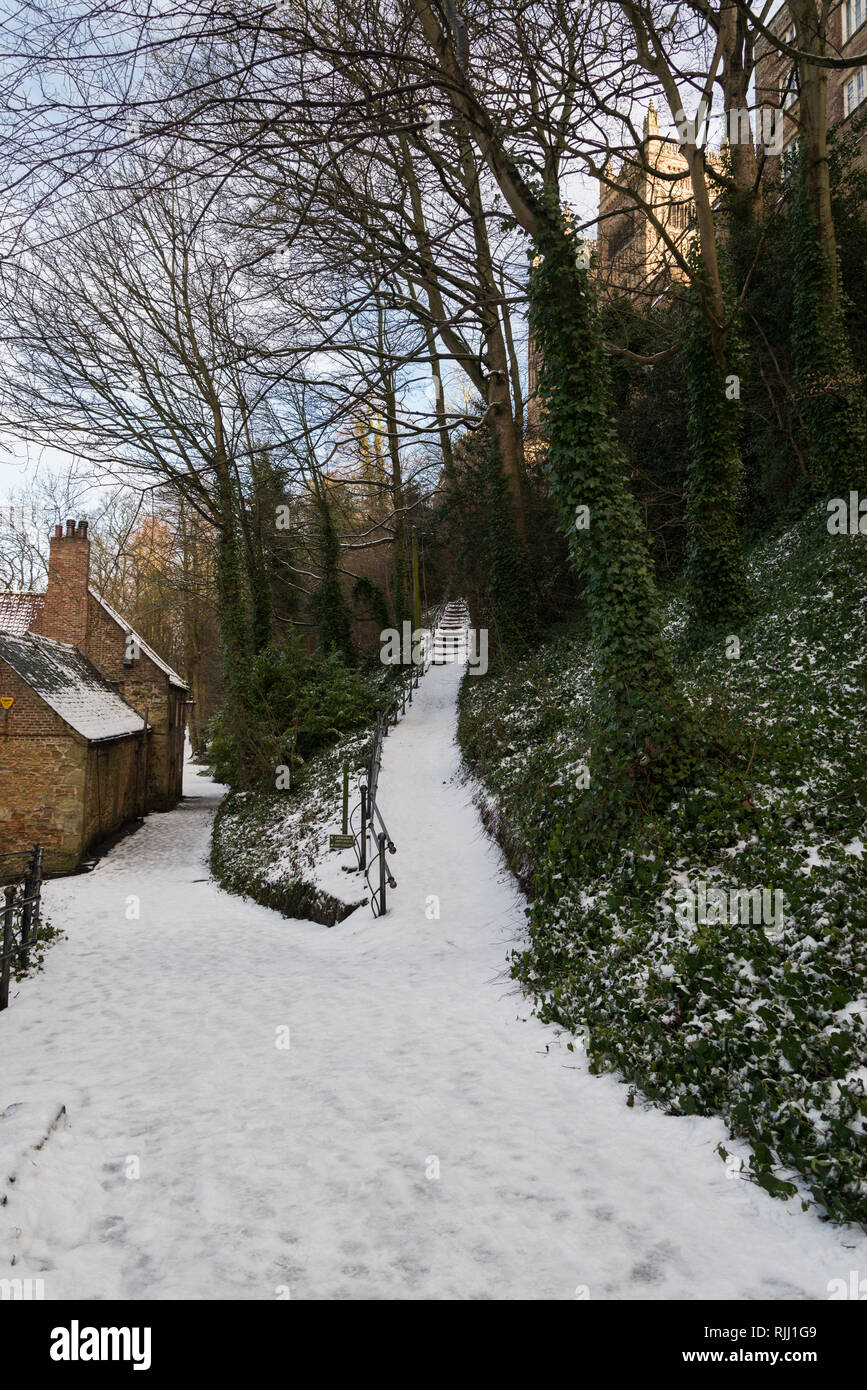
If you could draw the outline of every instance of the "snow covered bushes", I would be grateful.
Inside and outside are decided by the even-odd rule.
[[[248,728],[247,745],[256,748],[259,782],[251,786],[242,780],[236,732],[226,711],[216,726],[211,749],[217,778],[233,788],[215,816],[210,864],[220,886],[292,916],[334,925],[363,900],[358,884],[334,871],[328,852],[328,828],[339,830],[342,766],[346,763],[355,782],[367,759],[375,712],[388,704],[394,693],[392,667],[364,670],[347,667],[335,653],[325,659],[305,653],[297,642],[267,648],[252,660],[249,679],[259,713],[252,736]]]
[[[217,779],[235,788],[257,785],[263,788],[274,788],[277,767],[288,767],[291,783],[313,752],[328,746],[344,734],[370,726],[378,709],[388,702],[382,692],[381,681],[343,663],[336,653],[324,659],[307,653],[298,637],[278,645],[273,642],[250,659],[245,680],[248,695],[243,740],[249,755],[245,764],[240,755],[241,732],[238,711],[230,704],[215,722],[210,751]],[[254,782],[250,777],[251,757]]]
[[[212,834],[211,869],[223,888],[278,910],[287,916],[307,919],[331,926],[345,918],[363,898],[358,881],[342,876],[328,853],[328,829],[339,829],[341,770],[345,761],[354,775],[364,767],[369,749],[368,734],[351,735],[313,757],[296,787],[284,792],[255,791],[230,793],[218,809]]]
[[[505,849],[531,878],[530,940],[513,961],[515,975],[534,996],[538,1013],[582,1036],[594,1070],[613,1068],[674,1114],[720,1112],[733,1133],[752,1143],[750,1177],[777,1195],[810,1197],[833,1218],[867,1221],[864,1122],[867,1111],[867,925],[862,842],[867,810],[863,725],[867,639],[867,548],[860,537],[828,537],[823,509],[814,509],[794,531],[763,546],[751,562],[751,583],[764,606],[733,643],[721,641],[699,652],[685,645],[682,603],[669,604],[669,631],[692,705],[726,752],[699,783],[612,837],[607,857],[575,834],[593,762],[592,699],[595,681],[594,635],[586,630],[551,641],[532,659],[506,676],[464,682],[459,735],[468,762],[483,777],[488,820],[507,828]],[[743,893],[759,888],[782,893],[785,911],[773,921],[694,920],[676,910],[686,888],[702,884]]]

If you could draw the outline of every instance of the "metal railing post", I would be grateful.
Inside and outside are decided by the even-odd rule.
[[[20,963],[26,970],[29,966],[29,954],[28,947],[36,890],[39,850],[39,846],[34,846],[29,867],[24,882],[24,895],[21,914],[20,947]]]
[[[379,899],[380,909],[378,915],[384,915],[386,911],[386,887],[387,873],[385,857],[386,850],[386,846],[385,842],[386,838],[384,832],[380,832],[377,838],[379,849]]]
[[[14,885],[7,885],[4,891],[5,905],[3,914],[2,967],[0,971],[0,1010],[8,1008],[11,961],[14,937],[14,917],[16,889]]]

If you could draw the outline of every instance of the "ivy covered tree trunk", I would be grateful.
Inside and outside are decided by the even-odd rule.
[[[351,629],[352,613],[343,591],[340,574],[340,543],[327,497],[323,493],[317,495],[320,518],[321,580],[313,596],[312,607],[316,624],[318,645],[325,654],[336,652],[350,663],[354,658]]]
[[[203,546],[200,532],[201,522],[195,513],[188,512],[183,496],[180,496],[178,510],[184,600],[183,607],[184,671],[193,702],[188,715],[188,725],[193,756],[200,759],[206,751],[206,724],[204,696],[206,685],[204,676],[202,655],[206,640],[203,606],[208,600],[202,596],[210,593],[210,567],[202,562]]]
[[[831,201],[829,149],[828,144],[828,69],[805,59],[798,62],[798,111],[805,189],[816,236],[822,249],[828,298],[824,310],[830,322],[838,305],[839,295],[836,236]],[[796,44],[799,50],[820,57],[828,56],[828,26],[832,7],[827,0],[789,0],[789,9],[794,23]]]
[[[740,411],[739,407],[740,377],[731,371],[733,334],[730,330],[727,343],[710,322],[707,310],[696,298],[687,318],[684,345],[684,365],[689,401],[689,459],[686,482],[687,578],[696,620],[701,625],[716,629],[735,629],[751,612],[745,557],[736,524],[743,472],[739,441]]]
[[[693,313],[687,324],[684,366],[688,384],[690,463],[687,479],[688,575],[697,622],[717,628],[735,627],[750,610],[745,560],[736,522],[742,473],[738,433],[738,382],[730,369],[735,330],[728,324],[732,314],[725,287],[714,211],[707,175],[706,153],[692,141],[684,146],[694,200],[697,236],[691,254]]]
[[[585,271],[578,267],[576,238],[554,212],[535,238],[539,253],[529,283],[532,320],[541,359],[539,384],[552,495],[567,533],[601,654],[596,714],[603,745],[592,749],[591,777],[602,768],[609,800],[624,792],[630,797],[677,783],[687,775],[692,760],[688,709],[676,682],[663,633],[657,594],[638,507],[628,486],[627,467],[610,413],[607,367],[601,345],[592,286]]]
[[[394,609],[398,625],[407,617],[406,574],[407,534],[402,470],[395,399],[393,388],[388,377],[386,388],[387,422],[389,454],[391,465],[391,491],[394,515],[393,574]]]
[[[255,452],[251,450],[250,488],[248,502],[242,513],[244,553],[250,597],[250,633],[252,649],[257,652],[265,649],[274,638],[275,631],[285,630],[286,624],[297,612],[297,592],[288,582],[293,555],[291,538],[288,529],[278,529],[278,513],[287,503],[288,483],[284,472],[266,450]]]
[[[218,616],[226,691],[225,704],[232,720],[236,735],[240,776],[244,785],[254,779],[252,752],[249,746],[249,691],[248,678],[250,655],[248,601],[237,521],[235,496],[227,462],[221,461],[216,469],[220,517],[217,537],[216,581],[218,600]]]
[[[528,553],[523,537],[518,532],[511,495],[502,465],[497,436],[492,433],[487,456],[488,492],[487,502],[488,540],[488,564],[490,599],[500,651],[526,652],[532,644],[537,616],[536,592],[530,576]]]
[[[825,237],[814,213],[814,202],[806,167],[808,155],[802,146],[794,155],[791,173],[793,200],[790,222],[793,289],[792,345],[800,408],[807,432],[813,485],[817,494],[827,496],[830,489],[846,498],[851,489],[867,493],[867,416],[862,383],[856,369],[841,306],[835,242],[833,266]]]

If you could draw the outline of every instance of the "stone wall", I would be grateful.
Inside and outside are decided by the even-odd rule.
[[[0,661],[0,692],[15,702],[10,710],[0,710],[0,852],[28,851],[35,842],[46,847],[45,866],[49,872],[73,868],[82,853],[86,776],[86,745],[4,662]]]
[[[145,750],[143,737],[136,735],[102,744],[90,744],[87,751],[85,805],[83,836],[83,850],[87,849],[120,828],[135,817],[141,809],[141,795],[145,774]]]
[[[186,710],[186,693],[170,686],[168,676],[142,651],[131,655],[129,664],[125,664],[127,649],[126,630],[119,625],[94,597],[89,595],[87,656],[112,683],[124,700],[152,725],[148,766],[148,809],[170,809],[181,798],[183,747]]]
[[[25,857],[35,842],[44,845],[46,872],[67,871],[75,867],[91,844],[109,835],[143,811],[142,791],[146,772],[146,751],[142,735],[132,735],[103,744],[89,744],[56,715],[5,662],[0,661],[0,693],[15,700],[10,710],[0,710],[0,853],[22,850]]]

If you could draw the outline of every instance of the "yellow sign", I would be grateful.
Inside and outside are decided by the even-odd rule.
[[[14,697],[0,697],[0,707],[7,710],[13,706],[14,702]]]

